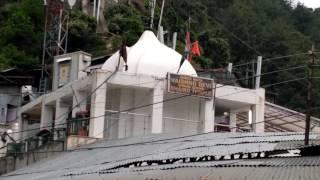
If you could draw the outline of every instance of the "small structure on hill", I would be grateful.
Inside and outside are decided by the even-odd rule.
[[[19,129],[18,118],[19,114],[18,114],[20,107],[36,98],[37,95],[33,93],[32,86],[37,86],[36,82],[39,82],[37,77],[41,72],[38,70],[33,70],[23,71],[17,68],[8,68],[10,69],[1,70],[0,73],[0,134],[1,138],[0,143],[0,157],[4,156],[7,151],[7,146],[15,142],[18,138],[18,133],[16,133]]]

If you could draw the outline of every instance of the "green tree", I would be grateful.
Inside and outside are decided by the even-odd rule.
[[[0,68],[3,68],[16,67],[20,69],[25,69],[34,68],[37,63],[37,58],[31,57],[33,56],[28,55],[23,51],[17,49],[15,45],[9,44],[1,49],[0,52]]]
[[[133,7],[122,4],[118,4],[108,8],[105,12],[105,16],[108,21],[107,26],[109,30],[109,32],[113,34],[115,37],[114,47],[119,47],[123,38],[126,39],[127,44],[130,46],[134,44],[138,39],[144,30],[144,23],[142,15],[134,8]]]
[[[28,68],[31,66],[35,66],[39,65],[42,53],[42,46],[44,31],[44,8],[42,0],[25,0],[21,1],[10,1],[0,7],[0,69],[11,67],[18,67],[24,69]],[[95,55],[100,55],[105,53],[106,46],[103,38],[96,34],[96,23],[94,19],[83,13],[80,10],[74,9],[71,13],[69,25],[69,37],[68,52],[72,51],[81,50],[86,51]]]
[[[94,55],[101,55],[105,53],[106,49],[105,43],[102,38],[102,37],[97,34],[96,31],[96,22],[94,18],[87,15],[80,11],[75,9],[71,12],[69,26],[68,48],[68,52],[76,51],[80,50],[88,52],[93,54]]]
[[[24,69],[28,68],[33,67],[39,63],[39,53],[41,50],[41,45],[43,32],[41,26],[38,25],[42,23],[42,18],[43,14],[42,1],[38,0],[27,0],[20,2],[14,2],[11,4],[7,4],[0,9],[0,35],[1,33],[0,42],[0,60],[1,68],[16,67]]]
[[[202,56],[206,57],[210,59],[209,64],[206,59],[202,59],[202,60],[206,61],[201,63],[205,63],[208,65],[207,66],[203,68],[213,68],[222,67],[226,65],[226,63],[228,63],[230,59],[230,46],[227,40],[218,35],[220,34],[221,35],[222,34],[216,31],[208,31],[199,35],[199,38],[198,38],[201,43],[201,47],[203,48],[203,52]]]

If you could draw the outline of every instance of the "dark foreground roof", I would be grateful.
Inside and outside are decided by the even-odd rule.
[[[187,136],[182,137],[170,135],[153,135],[145,137],[139,137],[108,141],[104,140],[91,145],[71,152],[65,152],[54,158],[42,161],[30,166],[2,176],[1,179],[115,179],[200,179],[200,178],[229,180],[230,179],[252,179],[256,180],[263,179],[320,179],[320,156],[304,157],[291,157],[296,155],[296,149],[301,148],[303,144],[304,135],[301,133],[263,133],[259,134],[249,133],[211,133],[207,134]],[[318,134],[312,134],[310,138],[313,145],[319,144]],[[287,153],[280,155],[286,157],[273,157],[280,153]]]
[[[12,68],[8,69],[2,70],[0,72],[0,86],[9,85],[17,86],[28,85],[38,86],[39,79],[41,74],[41,69],[34,69],[24,70],[16,68]]]

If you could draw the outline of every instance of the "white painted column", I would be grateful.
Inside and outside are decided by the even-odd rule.
[[[76,117],[76,113],[80,111],[84,111],[87,110],[87,101],[86,96],[87,98],[87,93],[83,91],[80,91],[74,90],[73,102],[73,106],[71,107],[75,107],[72,112],[72,117]],[[79,106],[76,106],[77,105]]]
[[[157,103],[152,106],[151,129],[151,133],[154,134],[158,134],[163,132],[163,102],[162,104],[164,92],[163,88],[163,84],[162,82],[158,82],[155,86],[153,92],[152,99],[152,103]],[[162,103],[159,103],[160,102]]]
[[[264,117],[265,99],[265,90],[263,89],[258,89],[257,92],[257,96],[256,103],[252,108],[253,131],[257,133],[265,132],[264,131]]]
[[[47,130],[51,130],[52,129],[51,125],[52,126],[54,111],[53,106],[47,105],[43,102],[42,104],[41,111],[41,115],[40,130],[47,129]]]
[[[18,112],[17,122],[19,123],[19,128],[18,132],[19,131],[22,133],[18,133],[18,139],[25,139],[24,133],[25,134],[27,133],[23,130],[26,130],[26,126],[25,124],[26,120],[24,120],[22,116],[21,107]]]
[[[232,109],[229,113],[229,117],[230,123],[231,132],[236,132],[237,131],[236,124],[237,116],[237,112],[236,111],[232,111]]]
[[[106,106],[106,102],[107,84],[103,83],[108,75],[108,73],[96,71],[93,77],[92,87],[92,91],[93,91],[98,87],[99,87],[91,97],[91,107],[90,116],[89,135],[90,137],[99,138],[103,138],[104,133],[105,114]]]
[[[205,112],[204,119],[205,117],[204,122],[204,132],[206,133],[210,132],[214,132],[215,124],[215,115],[214,102],[213,104],[214,100],[213,98],[210,100],[206,100],[205,103],[205,110],[204,114]]]
[[[20,137],[20,133],[21,135],[20,130],[20,125],[17,121],[16,123],[13,123],[11,127],[13,132],[15,133],[10,135],[12,136],[11,137],[16,140],[18,140]]]
[[[61,99],[57,99],[56,104],[55,121],[55,128],[63,128],[67,127],[67,119],[69,115],[70,111],[70,105],[64,104]]]

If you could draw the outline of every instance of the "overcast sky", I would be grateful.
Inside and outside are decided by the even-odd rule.
[[[305,6],[313,8],[319,8],[320,6],[320,0],[297,0],[300,1],[302,4],[303,2]]]

